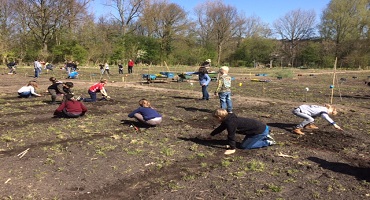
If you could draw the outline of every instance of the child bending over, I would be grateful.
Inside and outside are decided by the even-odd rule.
[[[293,109],[293,114],[304,119],[304,121],[299,124],[294,128],[293,133],[300,134],[298,135],[303,135],[306,133],[302,132],[303,127],[304,128],[309,129],[319,129],[318,127],[313,124],[314,120],[317,116],[320,116],[326,120],[331,124],[337,129],[342,130],[340,126],[339,126],[331,119],[329,115],[334,115],[334,117],[337,113],[337,111],[335,107],[331,105],[327,104],[325,106],[311,105],[302,105],[298,107]]]
[[[128,114],[128,117],[133,118],[135,118],[140,122],[146,125],[154,126],[159,125],[162,121],[162,116],[156,110],[152,108],[149,101],[145,99],[141,99],[139,102],[140,107]]]
[[[229,113],[224,109],[217,109],[212,115],[221,123],[213,132],[212,130],[211,136],[214,136],[220,133],[226,129],[228,133],[227,139],[229,144],[229,148],[223,153],[227,155],[235,153],[236,149],[235,135],[237,134],[246,135],[241,144],[241,149],[251,149],[264,147],[272,145],[276,143],[273,138],[269,135],[270,131],[267,125],[257,120],[248,118],[238,117],[233,113]]]
[[[22,87],[18,90],[18,94],[20,98],[27,98],[33,96],[40,97],[41,95],[35,92],[36,88],[38,88],[38,84],[34,81],[30,81],[27,85]]]
[[[100,92],[103,96],[100,100],[108,100],[110,98],[107,93],[105,87],[106,83],[107,85],[107,80],[105,79],[100,79],[102,80],[98,83],[96,83],[89,88],[88,93],[90,96],[90,98],[86,98],[78,97],[77,99],[78,101],[91,102],[96,102],[97,100],[97,93]]]

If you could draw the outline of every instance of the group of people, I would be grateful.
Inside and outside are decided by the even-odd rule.
[[[241,134],[245,136],[240,146],[241,149],[251,149],[264,147],[276,144],[275,140],[270,135],[270,130],[268,126],[258,120],[236,116],[232,111],[233,107],[231,97],[231,78],[228,74],[230,67],[224,66],[219,69],[219,74],[217,86],[214,94],[219,97],[220,104],[220,108],[213,113],[214,118],[221,123],[209,136],[214,136],[227,129],[228,134],[227,138],[228,142],[228,147],[224,154],[229,155],[236,152],[236,146],[235,137],[236,133]],[[293,133],[300,135],[304,135],[303,129],[319,129],[314,123],[314,118],[320,116],[326,120],[338,130],[343,130],[330,117],[329,115],[336,115],[337,111],[335,107],[331,105],[320,106],[316,105],[302,105],[292,110],[293,114],[304,119],[304,121],[293,128]],[[209,100],[208,86],[211,80],[212,79],[207,75],[210,67],[211,60],[207,59],[201,66],[198,71],[199,78],[199,82],[202,88],[202,100]]]
[[[219,74],[217,86],[214,94],[219,97],[220,104],[220,108],[215,110],[212,115],[221,124],[211,132],[207,139],[220,133],[227,129],[227,139],[228,143],[227,148],[224,154],[229,155],[236,152],[236,134],[246,135],[240,145],[240,149],[252,149],[270,146],[276,144],[275,140],[270,136],[270,128],[266,124],[255,119],[240,117],[233,113],[232,109],[231,90],[231,78],[228,74],[230,67],[224,66],[219,69]],[[108,80],[104,79],[88,88],[88,93],[91,98],[75,97],[72,91],[73,83],[69,82],[64,83],[56,80],[53,76],[49,79],[52,83],[48,88],[48,92],[51,94],[52,104],[54,104],[58,94],[64,96],[62,102],[54,112],[54,116],[59,117],[68,117],[73,118],[83,116],[87,111],[87,107],[81,102],[94,102],[98,100],[107,100],[111,97],[109,97],[105,88]],[[293,128],[293,133],[300,135],[304,135],[303,129],[320,129],[313,123],[315,118],[320,116],[326,120],[338,130],[342,130],[329,115],[337,115],[337,109],[331,105],[320,106],[316,105],[302,105],[293,109],[293,114],[305,120]],[[151,106],[150,102],[146,99],[140,99],[138,108],[128,114],[128,117],[134,118],[141,123],[150,126],[158,126],[162,121],[162,115]],[[202,100],[209,100],[209,96],[207,88],[211,80],[208,74],[209,64],[208,67],[201,66],[199,70],[199,81],[202,88]],[[35,81],[31,81],[25,86],[18,90],[19,97],[42,96],[34,91],[38,86]],[[97,93],[101,93],[103,97],[99,99],[97,97]]]
[[[100,71],[101,75],[108,74],[106,75],[110,75],[110,68],[108,63],[104,63],[106,64],[99,64]],[[130,59],[128,62],[127,67],[128,65],[128,74],[132,74],[133,72],[133,68],[135,64],[133,60]],[[123,67],[122,63],[119,63],[118,66],[118,72],[119,74],[123,74]]]

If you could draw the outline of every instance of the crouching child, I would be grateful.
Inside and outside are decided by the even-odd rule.
[[[159,125],[162,121],[162,115],[158,113],[155,109],[151,107],[151,105],[149,101],[145,99],[141,99],[139,102],[140,107],[128,114],[128,117],[137,119],[140,123],[145,124],[143,125],[155,126]]]
[[[241,143],[240,148],[243,149],[251,149],[264,147],[272,145],[276,143],[273,138],[269,135],[270,131],[267,125],[257,120],[248,118],[238,117],[233,113],[229,113],[224,109],[218,109],[214,111],[213,116],[221,123],[213,132],[212,130],[211,136],[214,136],[220,133],[226,129],[228,133],[227,138],[229,144],[227,149],[224,154],[228,155],[236,152],[236,143],[235,138],[236,134],[241,134],[246,136]]]
[[[68,94],[64,97],[66,97],[62,102],[59,107],[55,110],[54,115],[54,117],[67,118],[77,118],[84,115],[87,111],[87,109],[83,103],[74,99],[73,94]]]

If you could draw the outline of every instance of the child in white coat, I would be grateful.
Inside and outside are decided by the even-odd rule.
[[[325,106],[311,105],[302,105],[298,107],[293,109],[293,114],[304,119],[304,121],[299,124],[294,128],[293,133],[299,134],[300,135],[304,135],[304,131],[303,133],[302,130],[303,128],[310,129],[319,129],[318,127],[313,124],[314,120],[315,117],[320,116],[326,120],[331,124],[337,129],[342,130],[340,126],[339,126],[331,119],[329,115],[334,115],[334,117],[337,113],[337,111],[335,107],[331,105],[327,104]]]

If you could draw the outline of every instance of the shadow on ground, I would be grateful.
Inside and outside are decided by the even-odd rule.
[[[359,180],[364,180],[368,182],[370,181],[370,169],[369,167],[365,168],[357,167],[349,165],[350,164],[335,162],[331,162],[324,160],[320,158],[314,157],[308,157],[307,159],[319,164],[319,166],[325,169],[327,169],[338,173],[347,174],[355,177]]]

